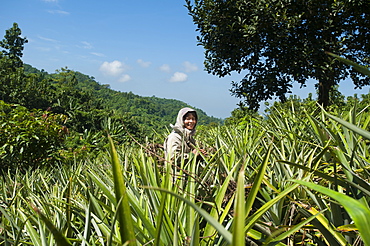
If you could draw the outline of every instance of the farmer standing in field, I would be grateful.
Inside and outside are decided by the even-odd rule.
[[[199,150],[202,154],[206,154],[205,150],[195,148],[196,144],[194,137],[196,131],[195,129],[197,124],[198,118],[196,111],[193,109],[187,107],[181,109],[178,113],[175,125],[171,125],[173,131],[169,134],[164,143],[164,150],[167,158],[176,158],[183,157],[184,159],[188,159],[191,153],[197,155],[199,154]]]

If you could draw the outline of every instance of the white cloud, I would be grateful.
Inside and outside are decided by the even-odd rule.
[[[85,41],[80,42],[84,45],[82,47],[86,49],[92,49],[93,47],[91,44]]]
[[[49,43],[41,42],[43,46],[43,47],[36,48],[43,51],[47,51],[56,50],[63,52],[67,52],[62,50],[62,45],[60,45],[61,42],[57,40],[49,38],[44,37],[42,36],[38,36],[39,40],[45,41]]]
[[[39,39],[50,42],[59,42],[56,40],[52,39],[40,36],[38,36]]]
[[[169,73],[171,70],[169,65],[167,64],[164,64],[158,68],[161,70],[161,71]]]
[[[53,14],[54,14],[69,15],[70,13],[65,11],[59,10],[49,10],[46,12]]]
[[[137,62],[140,66],[145,68],[150,66],[151,64],[151,62],[146,62],[141,59],[138,59]]]
[[[105,57],[105,55],[101,53],[94,52],[90,52],[90,54],[100,57]]]
[[[116,60],[112,62],[105,62],[100,66],[99,70],[105,74],[110,76],[114,76],[116,77],[122,74],[128,67],[123,63],[119,61]]]
[[[172,77],[171,77],[169,81],[172,82],[182,82],[186,81],[188,76],[187,75],[187,74],[179,72],[175,72]]]
[[[186,60],[183,64],[183,65],[185,72],[193,72],[198,70],[198,67],[194,64],[191,63],[187,61]]]
[[[122,74],[118,81],[123,83],[126,82],[130,81],[131,80],[131,76],[127,74],[123,74],[123,76]]]
[[[50,52],[51,50],[51,48],[47,47],[36,47],[37,50],[44,52]]]

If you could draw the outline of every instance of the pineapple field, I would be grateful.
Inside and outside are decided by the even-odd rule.
[[[316,105],[314,101],[303,104],[291,100],[284,104],[276,102],[264,118],[256,116],[245,117],[239,124],[200,128],[197,137],[198,143],[208,151],[207,155],[178,161],[165,160],[159,143],[123,145],[116,144],[113,137],[109,137],[109,148],[97,155],[78,160],[72,165],[63,165],[22,172],[4,174],[1,180],[0,231],[1,245],[370,245],[370,216],[369,201],[370,197],[369,172],[370,115],[367,106],[354,105],[346,111],[328,112]],[[166,135],[159,135],[156,139],[164,139]]]

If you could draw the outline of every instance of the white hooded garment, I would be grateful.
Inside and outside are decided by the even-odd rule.
[[[171,158],[176,157],[182,156],[187,159],[189,154],[194,148],[195,144],[195,140],[193,137],[196,131],[195,132],[196,123],[194,129],[190,130],[184,127],[184,117],[189,111],[195,114],[197,120],[198,120],[197,115],[195,110],[190,108],[182,108],[179,112],[176,121],[175,125],[171,125],[173,131],[169,134],[164,143],[164,148],[165,154]]]

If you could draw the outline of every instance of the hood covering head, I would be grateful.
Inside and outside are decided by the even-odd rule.
[[[181,131],[181,133],[186,133],[192,135],[196,134],[195,133],[195,131],[196,123],[193,130],[186,129],[184,126],[184,116],[188,113],[190,112],[194,114],[197,121],[198,121],[198,119],[197,114],[195,110],[191,108],[185,107],[186,108],[182,108],[178,113],[178,114],[175,125],[173,126],[172,124],[171,127],[176,131]]]

